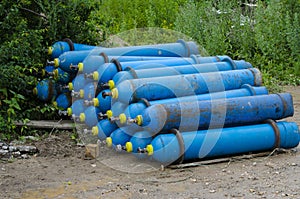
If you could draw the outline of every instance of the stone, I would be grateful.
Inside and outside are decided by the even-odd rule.
[[[7,155],[9,151],[7,150],[0,149],[0,155],[3,156]]]
[[[26,154],[22,154],[20,157],[24,159],[28,159],[30,157]]]
[[[19,151],[14,151],[16,152],[12,152],[12,154],[15,158],[16,157],[21,155],[21,152]]]
[[[94,159],[98,157],[99,155],[99,145],[97,144],[88,144],[87,146],[86,144],[85,151],[85,155],[86,157],[90,157]]]
[[[17,147],[13,146],[9,146],[9,150],[10,152],[14,152],[17,151]]]
[[[22,153],[36,153],[37,152],[37,148],[34,146],[17,146],[17,149]]]

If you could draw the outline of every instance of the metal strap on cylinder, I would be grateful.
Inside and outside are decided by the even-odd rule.
[[[54,94],[53,92],[55,91],[53,90],[57,88],[54,87],[54,83],[50,80],[48,86],[48,97],[46,101],[48,101],[52,100],[52,98]]]
[[[271,119],[267,119],[265,122],[269,124],[273,128],[275,135],[275,139],[274,148],[280,148],[280,131],[275,121]]]
[[[168,132],[171,133],[175,135],[178,141],[180,148],[180,154],[179,158],[175,161],[172,163],[177,164],[181,164],[184,160],[185,148],[183,139],[182,135],[178,129],[172,128],[174,129],[172,129]]]
[[[70,102],[72,105],[72,97],[70,93],[66,93],[66,95],[68,102]]]
[[[178,41],[177,39],[177,42],[183,44],[186,50],[187,50],[187,54],[186,57],[188,57],[192,54],[190,54],[190,49],[188,45],[183,39],[179,39]]]
[[[102,51],[99,55],[103,57],[104,58],[104,62],[107,63],[109,63],[109,59],[107,55],[103,52]]]
[[[128,66],[128,68],[127,66],[125,70],[130,72],[134,79],[138,79],[137,73],[135,71],[132,67]]]
[[[219,56],[215,56],[215,57],[217,61],[217,62],[221,62],[221,60]]]
[[[147,108],[148,107],[151,106],[151,105],[147,99],[143,98],[141,98],[140,101],[141,102],[145,104]]]
[[[257,95],[255,90],[251,85],[247,84],[244,84],[240,87],[243,88],[244,88],[248,90],[251,94],[253,96]]]
[[[192,54],[190,57],[195,63],[196,64],[200,64],[200,63],[199,59],[197,55]],[[192,63],[188,61],[186,61],[190,64],[194,64]]]
[[[68,46],[69,44],[70,50],[70,51],[74,51],[75,49],[74,44],[71,39],[67,38],[66,38],[62,40],[66,42],[67,42]]]
[[[113,59],[112,58],[111,63],[114,63],[116,67],[118,72],[122,71],[122,67],[120,63],[117,59]]]
[[[236,65],[232,59],[229,57],[227,56],[223,59],[221,60],[229,63],[230,63],[233,70],[236,70],[237,69]]]
[[[254,79],[254,86],[261,86],[262,84],[262,78],[261,73],[258,69],[254,68],[248,68],[248,70],[250,70],[253,75]]]
[[[278,95],[281,100],[283,104],[283,115],[285,115],[286,111],[288,106],[285,100],[280,94],[276,93],[276,95]]]

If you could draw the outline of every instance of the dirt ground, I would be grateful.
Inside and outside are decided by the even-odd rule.
[[[300,198],[300,147],[284,152],[276,152],[266,156],[240,160],[232,159],[226,162],[179,169],[164,168],[164,170],[158,165],[139,160],[131,155],[118,154],[105,147],[101,147],[100,157],[96,160],[84,158],[84,148],[76,145],[67,132],[50,136],[34,143],[41,152],[29,159],[17,159],[11,162],[0,162],[0,198],[117,198]],[[294,98],[295,116],[286,120],[296,122],[300,127],[300,87],[285,87],[286,91],[291,92]]]

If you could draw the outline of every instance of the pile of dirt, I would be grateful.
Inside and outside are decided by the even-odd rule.
[[[71,138],[71,133],[67,131],[62,131],[59,135],[55,134],[46,136],[41,138],[40,140],[34,143],[34,145],[38,148],[39,152],[36,156],[45,157],[55,157],[59,158],[64,157],[76,157],[80,158],[83,157],[84,151],[83,145],[82,145],[77,144],[75,140]]]

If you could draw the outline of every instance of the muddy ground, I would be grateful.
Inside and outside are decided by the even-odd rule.
[[[5,161],[0,162],[0,198],[127,198],[300,198],[300,147],[287,151],[275,152],[265,156],[246,159],[233,158],[225,162],[180,169],[160,168],[162,167],[144,161],[140,161],[131,156],[115,153],[102,146],[100,156],[96,161],[84,157],[84,148],[76,145],[68,133],[52,134],[52,135],[34,143],[41,152],[29,159],[16,159],[9,163]],[[288,87],[284,89],[293,94],[294,100],[295,116],[286,120],[297,122],[300,126],[300,87]]]

